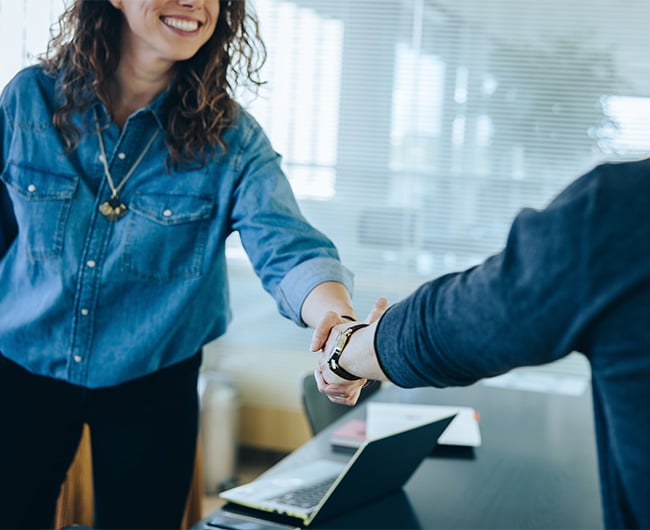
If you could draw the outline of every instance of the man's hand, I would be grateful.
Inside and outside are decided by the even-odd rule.
[[[328,331],[328,337],[324,340],[320,334],[317,342],[321,345],[319,357],[319,367],[314,373],[319,391],[326,394],[332,402],[352,406],[357,403],[361,390],[368,379],[362,379],[351,381],[341,378],[331,371],[328,365],[328,361],[336,344],[339,334],[352,324],[349,322],[332,324]],[[374,304],[364,323],[369,324],[376,322],[386,310],[389,302],[384,298],[379,298]],[[352,352],[352,355],[372,356],[374,359],[374,350],[367,351],[364,349]],[[350,341],[354,340],[355,335],[367,334],[366,327],[355,332]],[[326,324],[318,327],[317,331],[324,332]],[[353,370],[347,370],[356,375],[364,375]],[[335,322],[333,317],[328,320],[329,324]],[[344,363],[344,369],[348,369],[349,365]],[[347,346],[343,351],[347,351]]]

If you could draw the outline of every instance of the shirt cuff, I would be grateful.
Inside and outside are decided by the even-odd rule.
[[[405,327],[406,317],[404,310],[405,302],[401,301],[387,309],[381,317],[376,328],[374,340],[374,346],[378,363],[381,369],[391,382],[403,388],[409,388],[417,386],[417,383],[412,380],[408,371],[405,367],[406,365],[404,356],[400,354],[399,336],[399,331]]]
[[[301,308],[306,298],[313,289],[322,283],[329,282],[337,282],[343,284],[350,294],[353,292],[353,274],[335,258],[315,258],[301,263],[289,271],[280,283],[278,292],[277,301],[280,312],[302,327],[307,327],[301,317]]]

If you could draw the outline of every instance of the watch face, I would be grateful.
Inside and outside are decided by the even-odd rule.
[[[339,368],[337,362],[338,354],[337,356],[333,355],[328,361],[328,366],[335,374],[338,369]]]
[[[347,330],[342,331],[337,338],[337,341],[334,349],[334,353],[340,354],[347,343],[349,339],[350,335],[349,330],[345,329]]]

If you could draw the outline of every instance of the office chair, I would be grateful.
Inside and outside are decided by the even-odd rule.
[[[332,402],[323,394],[319,392],[313,373],[311,372],[303,376],[302,381],[301,395],[303,408],[313,436],[317,434],[344,414],[350,410],[350,407]],[[362,389],[358,402],[363,401],[380,389],[381,385],[380,381],[373,381],[371,384]]]
[[[90,434],[89,427],[85,425],[80,443],[72,464],[68,472],[57,502],[54,525],[55,530],[75,525],[93,526],[93,491]],[[203,485],[200,444],[198,444],[194,471],[182,524],[183,529],[189,528],[202,519]]]

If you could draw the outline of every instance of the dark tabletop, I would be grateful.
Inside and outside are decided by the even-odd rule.
[[[320,528],[416,528],[573,529],[602,528],[602,524],[590,389],[578,396],[497,388],[478,383],[469,387],[450,389],[400,389],[391,385],[369,399],[377,401],[405,402],[474,407],[479,412],[482,443],[478,448],[438,448],[426,459],[402,490],[321,524]],[[363,417],[365,405],[360,405],[267,472],[271,474],[324,453],[330,453],[329,433],[354,416]],[[336,453],[335,458],[346,459],[349,455]]]

